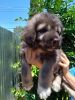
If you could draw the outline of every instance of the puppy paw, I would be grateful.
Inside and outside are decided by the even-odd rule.
[[[61,86],[62,85],[58,84],[55,80],[52,85],[52,89],[56,92],[59,92],[61,90]]]
[[[61,77],[59,76],[58,75],[54,81],[53,80],[52,88],[55,92],[59,92],[61,89]]]
[[[31,89],[33,86],[33,82],[27,82],[29,83],[24,84],[26,83],[22,83],[23,89],[27,90],[27,91],[31,90]]]
[[[40,98],[41,99],[47,100],[45,99],[49,98],[47,97],[50,96],[51,92],[51,88],[50,87],[46,89],[40,86],[38,86],[38,88],[37,92]]]
[[[31,86],[25,87],[22,88],[25,90],[30,91],[33,86],[32,84]]]

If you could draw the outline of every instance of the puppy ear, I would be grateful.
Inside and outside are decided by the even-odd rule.
[[[23,32],[21,37],[23,37],[21,39],[26,42],[29,46],[33,46],[36,38],[36,33],[34,27],[30,25],[29,24],[26,28],[25,26],[24,32]]]

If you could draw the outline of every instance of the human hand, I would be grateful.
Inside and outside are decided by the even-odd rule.
[[[65,73],[69,71],[69,68],[70,62],[66,55],[66,53],[65,55],[62,51],[60,58],[60,62],[59,63],[60,67],[64,68],[63,69],[63,73]]]

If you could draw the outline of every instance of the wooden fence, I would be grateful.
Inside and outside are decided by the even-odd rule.
[[[11,89],[13,85],[13,71],[11,66],[15,61],[16,50],[15,47],[16,43],[15,39],[16,41],[15,36],[16,38],[15,33],[13,33],[1,27],[0,28],[0,100],[14,100],[14,99],[11,93]]]

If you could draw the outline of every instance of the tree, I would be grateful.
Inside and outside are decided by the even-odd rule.
[[[24,27],[18,26],[15,28],[14,29],[14,33],[20,34],[21,33],[24,31]]]

